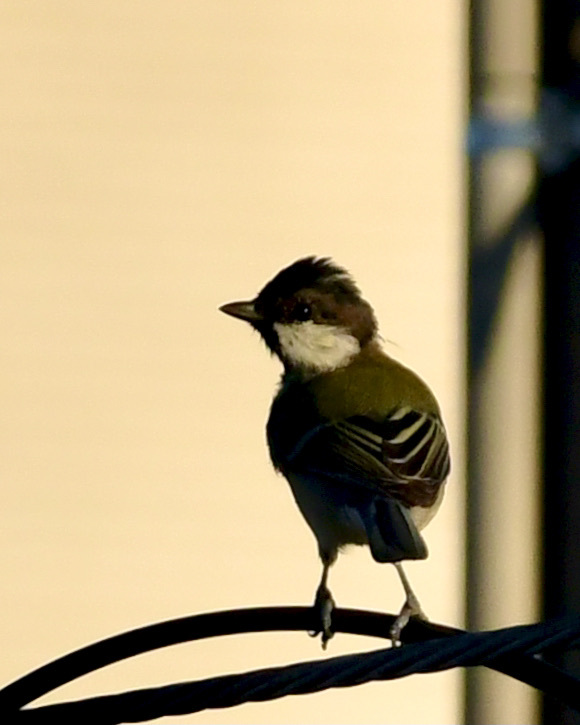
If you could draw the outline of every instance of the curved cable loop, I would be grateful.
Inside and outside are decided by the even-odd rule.
[[[580,644],[580,617],[567,617],[540,624],[516,626],[488,632],[473,633],[412,619],[403,632],[406,646],[258,670],[250,672],[90,698],[80,701],[20,709],[34,700],[74,679],[112,663],[162,647],[222,635],[276,630],[291,631],[313,629],[313,610],[305,607],[272,607],[225,611],[192,616],[152,625],[127,632],[93,644],[53,661],[0,690],[0,716],[3,722],[28,723],[93,721],[109,725],[124,722],[143,722],[164,716],[190,714],[204,709],[230,707],[250,701],[265,701],[289,695],[306,694],[331,688],[352,686],[375,680],[395,679],[417,673],[435,672],[460,666],[485,665],[529,684],[580,711],[580,681],[542,659],[540,653],[556,649],[569,649]],[[335,632],[369,635],[388,639],[393,615],[357,610],[338,609],[332,614]]]

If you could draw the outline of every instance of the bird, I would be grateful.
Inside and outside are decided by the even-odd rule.
[[[316,628],[310,634],[321,635],[323,649],[333,635],[332,618],[335,603],[327,583],[330,568],[346,545],[367,545],[375,561],[394,564],[405,592],[405,602],[389,631],[392,646],[401,646],[401,633],[412,616],[427,619],[401,565],[404,560],[424,560],[429,553],[420,532],[439,509],[450,468],[449,445],[438,402],[426,383],[416,374],[384,351],[373,307],[364,299],[350,273],[328,257],[311,256],[299,259],[276,274],[252,300],[226,303],[219,308],[223,313],[246,322],[259,333],[269,350],[282,362],[283,371],[266,426],[268,448],[274,468],[286,478],[299,509],[316,538],[323,571],[314,600]]]

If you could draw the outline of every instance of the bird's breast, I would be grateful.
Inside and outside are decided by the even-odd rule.
[[[269,419],[267,425],[267,440],[272,462],[276,469],[285,473],[291,466],[305,440],[318,429],[322,421],[307,386],[301,385],[283,386],[275,397],[271,407]]]

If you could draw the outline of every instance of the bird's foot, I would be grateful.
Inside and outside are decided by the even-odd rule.
[[[412,592],[407,598],[398,616],[389,631],[391,641],[393,649],[402,645],[400,637],[403,630],[408,623],[411,617],[416,617],[428,622],[428,619],[422,610],[418,600]]]
[[[322,649],[325,649],[329,640],[335,635],[331,628],[332,620],[332,614],[335,604],[329,589],[325,585],[321,584],[317,590],[313,607],[315,619],[318,625],[316,629],[309,633],[313,638],[321,634]]]

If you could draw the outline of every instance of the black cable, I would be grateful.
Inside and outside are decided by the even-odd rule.
[[[99,697],[24,710],[19,709],[49,691],[75,678],[116,661],[164,646],[219,635],[272,630],[299,630],[312,628],[312,609],[299,607],[236,610],[199,615],[153,625],[112,637],[67,655],[29,674],[0,691],[0,716],[3,722],[25,723],[90,721],[100,723],[141,722],[167,715],[186,714],[208,708],[229,707],[248,701],[263,701],[291,694],[304,694],[330,688],[350,686],[373,680],[393,679],[418,672],[432,672],[459,666],[486,665],[534,686],[580,711],[580,682],[539,658],[536,654],[555,647],[568,648],[580,642],[580,618],[569,617],[542,624],[529,625],[482,633],[468,633],[413,619],[404,631],[405,646],[250,672]],[[393,616],[378,613],[339,609],[334,612],[333,623],[336,631],[387,638]]]

